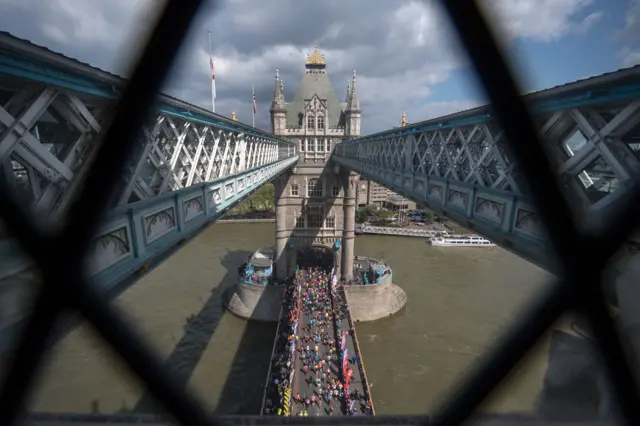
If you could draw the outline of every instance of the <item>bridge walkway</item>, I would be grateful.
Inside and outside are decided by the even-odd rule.
[[[321,274],[323,282],[318,280],[319,273],[304,273],[299,280],[301,302],[300,307],[299,326],[296,331],[297,339],[294,363],[294,380],[292,384],[292,394],[293,400],[291,415],[299,415],[306,410],[308,416],[346,415],[351,404],[347,399],[339,398],[345,393],[339,388],[343,382],[343,357],[340,346],[343,335],[346,331],[345,347],[348,354],[359,356],[356,351],[349,325],[347,306],[337,293],[332,297],[329,274]],[[350,398],[357,413],[361,415],[366,412],[365,391],[367,387],[366,380],[361,374],[359,369],[349,361],[347,367],[353,369],[349,387],[352,396]],[[331,398],[327,399],[327,388],[334,379],[338,387]],[[322,394],[322,402],[306,404],[305,400],[320,399]],[[313,368],[318,365],[317,357],[325,361],[321,368]],[[302,399],[298,402],[295,401],[297,394]],[[331,320],[333,314],[337,317],[336,321]]]

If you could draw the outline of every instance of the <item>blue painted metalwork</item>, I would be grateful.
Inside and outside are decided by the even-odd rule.
[[[0,49],[0,73],[17,77],[109,100],[117,100],[121,94],[121,89],[126,84],[126,80],[122,78],[83,64],[77,63],[86,67],[96,75],[94,76],[47,63],[43,60],[36,60],[25,57]],[[156,108],[158,112],[183,118],[192,121],[216,126],[227,130],[239,132],[281,142],[281,140],[268,136],[269,134],[258,129],[230,120],[167,96],[161,94]],[[103,77],[98,76],[103,73]]]
[[[0,74],[12,75],[18,77],[83,93],[109,99],[117,99],[120,95],[120,91],[112,84],[107,83],[75,73],[70,72],[57,67],[20,57],[4,51],[0,51]]]
[[[109,212],[94,242],[94,248],[89,256],[87,269],[93,283],[103,290],[108,291],[118,284],[144,273],[161,261],[171,250],[200,233],[206,226],[214,222],[270,180],[297,163],[299,156],[294,156],[289,158],[179,190],[118,207]],[[19,251],[15,244],[6,241],[0,248],[7,258],[3,258],[0,270],[4,270],[6,259],[20,262],[20,269],[31,263],[19,255]],[[155,232],[150,232],[155,225],[166,224]]]
[[[635,99],[640,98],[640,87],[635,84],[628,85],[614,86],[598,92],[587,91],[582,94],[532,102],[531,108],[534,113],[541,112],[551,112],[564,109],[589,106],[594,104],[598,104],[628,99]],[[354,140],[345,142],[345,144],[350,144],[382,139],[392,136],[408,135],[441,129],[445,129],[489,122],[493,120],[493,113],[490,106],[483,106],[468,112],[472,117],[455,118],[466,113],[458,113],[400,128],[385,131]]]
[[[364,179],[374,181],[420,204],[424,205],[431,210],[480,234],[513,252],[544,268],[550,269],[554,268],[553,260],[548,257],[547,242],[538,235],[532,235],[523,231],[518,227],[515,219],[519,210],[530,212],[534,215],[534,209],[526,197],[510,192],[486,188],[481,188],[477,185],[463,183],[447,179],[424,176],[414,180],[415,176],[404,176],[411,179],[411,183],[409,187],[388,178],[392,171],[377,168],[367,167],[357,161],[335,154],[331,158],[338,164],[356,172]],[[506,210],[502,220],[497,222],[477,213],[473,207],[479,199],[500,203]],[[450,190],[457,190],[465,194],[471,200],[466,208],[462,208],[450,202],[446,196]],[[428,193],[429,185],[437,185],[442,188],[442,196],[438,198]]]
[[[518,173],[518,166],[509,156],[509,151],[489,105],[406,126],[389,130],[337,145],[331,157],[336,163],[413,200],[543,267],[553,270],[555,265],[548,247],[545,233]],[[587,226],[604,221],[628,188],[640,178],[640,164],[631,145],[635,134],[632,130],[640,124],[640,67],[634,67],[524,96],[536,119],[554,165],[558,170],[569,202],[579,210]]]
[[[199,233],[207,225],[213,222],[256,190],[285,170],[295,165],[298,160],[296,156],[257,168],[203,183],[114,209],[108,216],[96,241],[97,246],[104,239],[114,234],[114,230],[125,229],[134,244],[116,263],[94,273],[92,280],[96,285],[107,290],[137,273],[141,273],[150,267],[168,251]],[[154,237],[145,226],[150,220],[168,210],[175,212],[173,226],[169,226]],[[197,206],[202,201],[201,212],[190,217],[186,213],[188,208],[187,204],[194,199]],[[242,180],[246,181],[244,188],[238,191],[238,183]],[[93,256],[101,256],[101,252],[94,252]],[[233,187],[232,191],[225,190]]]
[[[157,111],[163,114],[179,117],[194,122],[198,122],[203,124],[212,125],[216,127],[231,131],[244,133],[248,135],[259,136],[264,139],[271,140],[280,143],[284,140],[273,137],[269,137],[267,133],[254,128],[242,125],[237,125],[232,122],[220,120],[214,114],[206,115],[185,109],[181,109],[161,104],[158,106]],[[289,144],[294,148],[294,144]]]

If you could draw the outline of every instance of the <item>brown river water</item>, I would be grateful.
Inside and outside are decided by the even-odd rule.
[[[385,259],[393,269],[393,279],[408,295],[408,305],[395,316],[370,323],[359,323],[356,327],[377,414],[430,414],[446,396],[451,394],[466,372],[473,368],[515,322],[518,316],[551,282],[551,275],[501,248],[430,247],[422,238],[365,235],[356,237],[356,254]],[[221,303],[223,294],[235,282],[238,266],[257,248],[274,245],[274,223],[256,224],[217,224],[209,228],[149,274],[123,292],[114,302],[144,339],[151,344],[169,367],[175,370],[180,384],[192,391],[215,414],[258,414],[275,331],[275,324],[249,323],[224,310]],[[152,412],[157,410],[144,388],[90,328],[83,325],[68,333],[55,347],[41,376],[30,406],[34,411],[89,413]],[[529,412],[533,408],[540,393],[547,363],[548,339],[544,339],[515,375],[483,409],[490,411]]]

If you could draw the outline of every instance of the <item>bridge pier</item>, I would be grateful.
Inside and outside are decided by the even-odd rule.
[[[344,217],[342,246],[342,277],[346,280],[353,278],[353,269],[355,238],[355,228],[356,198],[356,194],[357,176],[348,171],[343,171],[342,177],[344,189],[343,215]]]
[[[276,197],[276,231],[275,276],[277,280],[282,280],[286,279],[288,272],[287,251],[288,253],[287,242],[289,238],[289,234],[286,221],[287,217],[287,209],[284,198],[284,189],[286,185],[286,180],[279,178],[274,180],[274,184]]]

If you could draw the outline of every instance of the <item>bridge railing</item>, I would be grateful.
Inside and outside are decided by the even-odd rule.
[[[124,281],[137,278],[162,261],[165,255],[242,201],[261,186],[298,161],[297,155],[261,167],[248,170],[176,191],[170,192],[134,203],[117,207],[110,211],[96,235],[90,252],[87,256],[86,271],[98,287],[107,290]],[[25,269],[30,263],[28,258],[21,257],[15,244],[7,242],[5,250],[22,261],[21,267]]]
[[[272,378],[272,371],[276,354],[278,347],[278,341],[281,337],[281,325],[283,321],[284,306],[281,306],[279,314],[279,318],[278,323],[276,330],[274,342],[269,363],[269,366],[263,390],[262,405],[261,403],[260,415],[265,415],[266,402],[268,395],[268,391],[270,388],[270,382]]]
[[[363,385],[363,389],[365,393],[365,397],[369,403],[372,411],[372,415],[375,415],[375,410],[371,393],[370,383],[367,377],[363,359],[358,340],[355,325],[352,319],[351,314],[349,309],[347,309],[347,317],[350,330],[353,330],[352,335],[354,347],[357,355],[357,364],[362,380],[364,381]],[[348,308],[348,298],[343,287],[340,287],[339,292],[340,296],[344,298],[345,302]]]

